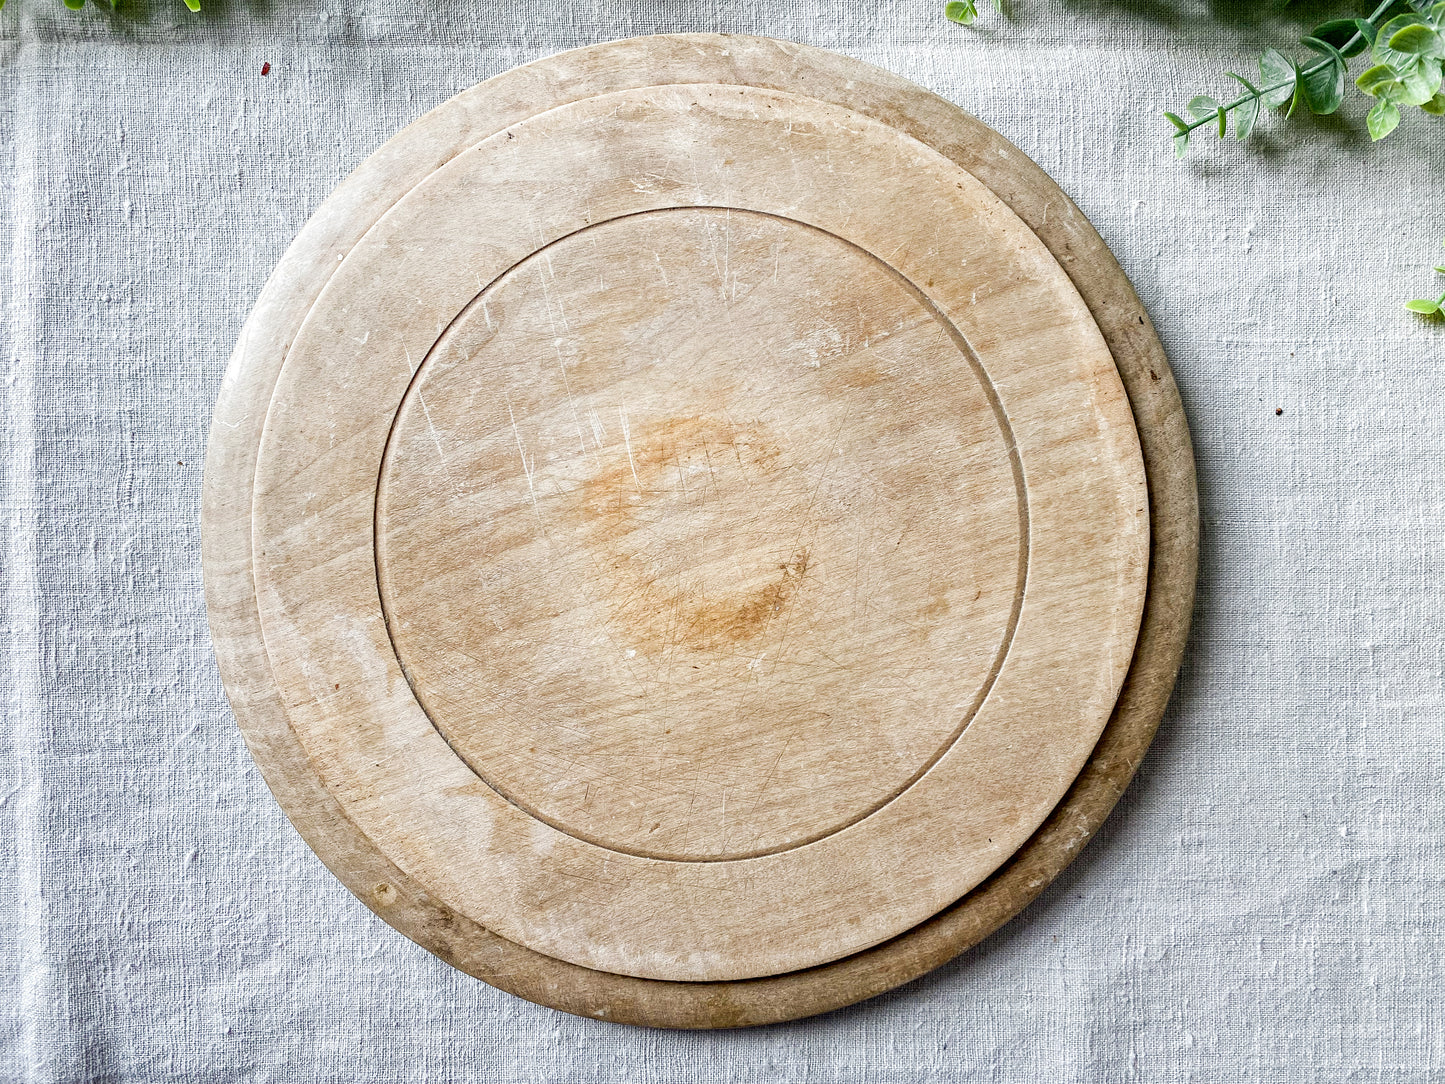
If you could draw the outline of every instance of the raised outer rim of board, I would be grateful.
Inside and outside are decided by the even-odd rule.
[[[1117,802],[1150,742],[1172,689],[1186,641],[1197,567],[1197,498],[1187,422],[1161,346],[1122,270],[1084,217],[1042,171],[1002,137],[955,106],[913,84],[847,57],[771,39],[720,35],[679,35],[624,40],[559,54],[502,74],[446,102],[390,140],[334,191],[301,232],[266,285],[240,338],[219,395],[208,452],[203,511],[203,543],[208,609],[221,672],[249,748],[291,822],[338,878],[392,926],[459,968],[524,998],[581,1015],[661,1027],[742,1027],[811,1015],[862,1000],[922,975],[974,944],[1026,906],[1073,858]],[[555,104],[629,86],[702,81],[772,87],[835,102],[893,125],[938,150],[983,181],[1043,239],[1077,286],[1112,350],[1135,415],[1150,485],[1152,544],[1149,592],[1134,658],[1113,717],[1074,786],[1036,834],[990,879],[952,906],[891,941],[819,968],[757,979],[696,984],[632,978],[570,965],[509,942],[432,901],[362,836],[311,773],[275,693],[260,636],[250,565],[249,509],[259,426],[289,339],[339,258],[378,216],[433,168],[486,135]]]

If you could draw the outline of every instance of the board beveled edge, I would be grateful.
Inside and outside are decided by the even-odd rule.
[[[1024,908],[1074,858],[1121,796],[1150,743],[1171,693],[1187,639],[1198,561],[1197,493],[1187,420],[1161,346],[1129,282],[1091,225],[1038,166],[991,129],[943,99],[886,72],[835,53],[763,38],[703,34],[627,39],[559,54],[502,74],[440,106],[387,143],[336,190],[299,235],[263,292],[238,344],[220,394],[208,447],[202,527],[208,613],[223,678],[249,748],[269,786],[301,835],[344,884],[387,922],[455,967],[528,1000],[584,1016],[657,1027],[716,1028],[779,1022],[843,1007],[915,979],[975,944]],[[566,100],[627,86],[666,82],[727,82],[794,90],[873,116],[934,147],[985,183],[1031,227],[1075,282],[1114,355],[1138,428],[1150,493],[1151,549],[1148,593],[1134,657],[1113,716],[1073,787],[1027,844],[981,886],[939,914],[890,941],[830,964],[767,978],[700,983],[637,979],[571,965],[509,942],[433,901],[370,844],[311,773],[269,679],[251,579],[249,517],[255,443],[249,423],[263,415],[288,338],[362,222],[361,230],[410,188],[409,175],[439,163],[480,137],[472,115],[501,126]]]

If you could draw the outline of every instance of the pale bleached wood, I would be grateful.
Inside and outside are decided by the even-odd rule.
[[[682,208],[619,218],[574,235],[523,261],[467,307],[412,382],[393,428],[378,493],[378,567],[389,631],[414,691],[454,752],[512,802],[564,832],[627,853],[689,861],[771,854],[835,833],[897,797],[949,746],[992,684],[1017,616],[1025,543],[1025,510],[1004,419],[944,320],[887,265],[822,230],[738,209]]]
[[[899,934],[970,890],[1030,835],[1077,774],[1110,713],[1132,651],[1145,584],[1148,503],[1133,422],[1112,360],[1086,308],[1046,249],[972,176],[897,130],[824,103],[772,91],[697,85],[621,92],[554,109],[459,156],[407,196],[349,254],[304,322],[282,370],[263,437],[253,514],[263,632],[289,714],[317,769],[366,833],[452,908],[525,945],[598,970],[685,981],[749,978],[815,966]],[[457,418],[441,434],[425,403],[431,367],[416,378],[424,441],[393,450],[408,501],[428,473],[461,519],[423,513],[407,576],[439,579],[405,610],[433,634],[410,637],[412,672],[436,673],[468,703],[429,718],[401,675],[379,602],[372,536],[381,457],[402,397],[448,327],[466,368]],[[647,530],[662,557],[607,550],[578,506],[621,454],[639,497],[659,436],[704,421],[720,445],[755,430],[768,462],[693,513],[675,505]],[[753,655],[702,642],[675,627],[711,595],[765,602],[770,583],[793,591]],[[741,836],[661,858],[637,849],[637,819],[693,836],[732,799]],[[833,792],[836,806],[802,805],[774,839],[756,797],[788,781]],[[609,825],[610,801],[575,833],[588,778],[637,802],[631,825]],[[472,729],[504,735],[469,767],[444,738],[469,711]],[[713,562],[742,566],[742,587],[698,563],[702,538],[658,539],[674,529],[714,536]],[[678,569],[659,589],[692,593],[679,614],[667,599],[635,600],[662,560]],[[639,441],[602,442],[596,415],[635,417]],[[531,814],[582,775],[570,816],[542,821]],[[729,215],[771,218],[760,243],[732,242]],[[649,745],[684,761],[668,785],[646,753]],[[723,208],[708,230],[674,207]],[[471,644],[458,630],[482,630],[485,611],[495,633]],[[446,455],[455,432],[482,450]],[[520,785],[513,764],[530,756],[532,779]],[[769,502],[786,521],[755,519]]]
[[[567,976],[575,973],[540,960],[519,970],[506,964],[507,953],[513,951],[503,944],[495,947],[502,957],[496,958],[484,931],[465,934],[465,924],[454,919],[439,926],[434,919],[419,918],[411,930],[440,947],[439,937],[457,946],[472,945],[458,961],[512,988],[576,1010],[598,1011],[590,1006],[598,1005],[622,1015],[651,1022],[698,1023],[738,1023],[807,1011],[809,1006],[824,1006],[864,995],[879,984],[899,981],[938,953],[957,950],[959,937],[972,936],[966,931],[979,929],[979,922],[997,921],[986,916],[997,913],[997,907],[992,901],[998,897],[998,891],[991,889],[974,895],[975,905],[970,909],[968,902],[901,941],[855,958],[844,965],[835,965],[852,977],[840,988],[833,982],[820,978],[831,970],[826,968],[802,976],[793,976],[763,984],[744,984],[735,996],[723,993],[727,986],[708,986],[705,1000],[696,1003],[697,1009],[688,1009],[695,987],[678,987],[667,984],[632,986],[585,973],[576,976],[580,986],[570,986]],[[1121,359],[1121,367],[1133,393],[1136,414],[1144,413],[1146,453],[1152,436],[1157,449],[1160,438],[1153,430],[1162,431],[1165,444],[1179,450],[1166,460],[1161,473],[1157,454],[1151,465],[1156,495],[1156,525],[1159,521],[1158,499],[1160,476],[1170,483],[1164,487],[1165,507],[1181,508],[1181,500],[1192,514],[1192,486],[1183,486],[1174,479],[1188,480],[1187,440],[1177,410],[1177,399],[1168,383],[1168,375],[1140,315],[1137,324],[1142,330],[1131,334],[1135,313],[1127,289],[1112,264],[1082,220],[1059,212],[1059,205],[1054,204],[1053,231],[1047,229],[1047,219],[1036,219],[1034,224],[1041,232],[1061,235],[1085,252],[1081,258],[1065,244],[1062,253],[1067,263],[1083,258],[1085,267],[1106,272],[1104,279],[1112,279],[1115,296],[1102,296],[1097,285],[1088,281],[1089,276],[1079,276],[1081,286],[1094,302],[1096,314],[1104,309],[1105,317],[1101,321],[1116,343],[1116,352],[1128,355],[1128,365]],[[718,67],[734,66],[740,53],[760,67],[783,67],[778,60],[790,60],[796,69],[787,76],[797,78],[796,68],[816,67],[805,76],[815,82],[826,82],[839,65],[846,67],[852,63],[824,55],[817,57],[774,43],[725,39],[670,39],[647,43],[647,48],[655,52],[663,66],[668,58],[689,62],[711,53]],[[1181,555],[1187,560],[1177,561],[1165,570],[1170,596],[1165,602],[1172,610],[1173,628],[1167,623],[1154,643],[1163,643],[1164,664],[1160,677],[1142,692],[1143,743],[1147,745],[1147,734],[1157,716],[1156,704],[1162,704],[1177,656],[1177,645],[1182,639],[1182,628],[1178,625],[1179,596],[1186,596],[1192,581],[1192,551],[1191,514],[1164,518],[1173,529],[1164,538],[1164,544],[1173,547],[1173,555]],[[914,126],[924,125],[917,117],[941,112],[938,101],[871,70],[852,64],[852,87],[850,94],[854,99],[876,96],[875,106],[879,112],[914,113]],[[940,124],[937,115],[932,120],[937,128],[946,129],[951,125],[966,138],[956,140],[950,148],[955,157],[966,157],[959,148],[967,150],[980,160],[970,163],[976,170],[985,174],[995,165],[994,152],[1006,152],[1002,142],[965,117],[944,114],[942,119],[948,123]],[[1094,797],[1094,808],[1084,819],[1084,836],[1098,818],[1098,795],[1102,793],[1104,808],[1111,803],[1132,765],[1134,753],[1125,757],[1121,769],[1110,768],[1096,790],[1074,803],[1082,808]],[[322,826],[334,824],[344,833],[344,824],[325,812],[324,798],[296,801],[291,807],[292,814],[306,817],[308,809],[320,809],[320,819],[302,820],[302,826],[315,839]],[[1005,179],[1022,177],[1025,195],[1049,197],[1051,187],[1040,181],[1030,165],[1015,162],[997,170]],[[404,882],[398,887],[388,882],[371,893],[371,904],[383,911],[412,906],[405,901],[414,898]],[[208,587],[211,592],[214,618],[216,612],[217,578],[210,575],[218,532],[214,519],[208,519]],[[257,747],[260,737],[284,741],[284,732],[251,726],[247,735]],[[1036,890],[1039,875],[1034,871],[1028,884],[1005,894],[1015,900]],[[606,54],[611,47],[600,47],[595,53],[599,71],[611,71]],[[268,775],[275,786],[279,778],[284,785],[305,785],[304,779],[295,784],[288,784],[282,771],[271,760],[272,768]],[[359,851],[351,844],[344,865],[353,861],[364,865],[364,844]],[[1069,839],[1062,847],[1056,845],[1051,852],[1055,856],[1070,854],[1075,843],[1072,830]],[[1014,203],[1027,213],[1038,209],[1016,193]],[[1012,868],[1023,869],[1032,855],[1027,847]],[[335,858],[343,844],[333,842],[321,849]],[[1134,749],[1140,747],[1140,728],[1136,726],[1131,736]],[[1137,382],[1151,368],[1154,374],[1144,377],[1156,386],[1138,386]],[[548,63],[564,69],[568,67],[567,58],[558,58]],[[1109,319],[1109,305],[1118,306],[1122,311],[1115,319]],[[556,83],[565,85],[572,75],[564,71]],[[220,475],[213,471],[207,475],[214,495],[214,479]],[[919,946],[930,945],[928,949],[910,950],[906,944],[910,942]],[[212,467],[218,462],[218,453],[213,442]],[[528,958],[524,950],[517,949],[519,963]],[[225,641],[220,637],[224,665],[228,665],[225,655]],[[1149,406],[1157,401],[1162,409],[1150,413]],[[1120,351],[1119,343],[1133,347],[1132,351]],[[237,682],[231,681],[232,695],[237,696]],[[1111,731],[1118,734],[1121,730],[1117,720]],[[258,383],[264,386],[266,379],[263,371]],[[875,81],[871,83],[859,77],[865,74]],[[1156,575],[1155,600],[1160,595]],[[951,928],[954,932],[936,933],[942,928]],[[245,397],[237,393],[231,400],[238,401]],[[248,705],[246,711],[259,712],[253,705]],[[935,132],[938,143],[948,143]],[[354,870],[343,870],[344,877],[353,874]],[[1104,745],[1108,747],[1110,735],[1106,734]],[[418,900],[416,905],[426,908],[424,901]],[[584,70],[589,64],[581,63],[577,67]],[[1033,845],[1033,855],[1042,848]],[[532,986],[532,982],[544,983],[542,987]],[[1054,189],[1051,196],[1062,200]],[[1150,429],[1150,421],[1161,423]],[[1132,685],[1128,695],[1136,695]],[[218,421],[225,419],[218,410]],[[597,996],[589,997],[589,988]],[[1146,624],[1146,638],[1151,631]],[[1156,539],[1156,555],[1160,543]],[[810,995],[809,988],[818,991]],[[266,762],[263,747],[262,760]]]

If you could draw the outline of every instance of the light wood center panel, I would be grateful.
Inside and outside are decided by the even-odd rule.
[[[1006,420],[956,332],[916,290],[875,257],[823,231],[759,213],[702,207],[635,214],[577,232],[530,256],[479,295],[440,339],[409,389],[389,445],[378,499],[378,570],[391,637],[421,704],[456,753],[502,795],[559,830],[617,851],[682,860],[714,860],[779,851],[839,831],[896,797],[945,751],[981,703],[1001,662],[1022,599],[1026,514]]]

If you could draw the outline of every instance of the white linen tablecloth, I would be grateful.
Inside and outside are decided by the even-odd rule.
[[[509,1084],[573,1081],[1421,1081],[1445,1079],[1445,616],[1445,329],[1403,313],[1400,302],[1432,289],[1445,225],[1445,120],[1413,115],[1386,143],[1370,145],[1357,101],[1340,117],[1271,124],[1244,148],[1206,140],[1176,164],[1161,116],[1300,32],[1220,6],[1015,0],[1013,22],[987,12],[973,32],[944,22],[940,0],[585,0],[573,5],[427,0],[210,0],[199,17],[170,0],[130,0],[123,15],[66,12],[56,0],[12,0],[0,16],[0,361],[0,627],[0,1082],[481,1081]],[[634,34],[687,30],[763,33],[839,50],[913,78],[991,123],[1049,171],[1099,227],[1145,300],[1173,362],[1194,430],[1203,507],[1202,574],[1194,635],[1176,697],[1140,775],[1101,835],[1024,916],[949,966],[886,997],[819,1019],[735,1033],[652,1032],[583,1020],[525,1003],[456,972],[386,927],[336,882],[290,828],[247,757],[218,680],[204,620],[197,506],[209,413],[232,342],[275,260],[329,189],[395,130],[469,84],[551,51]]]

